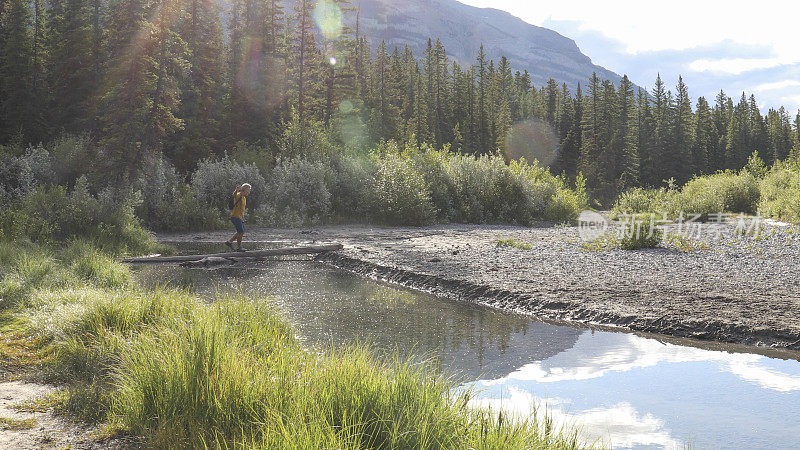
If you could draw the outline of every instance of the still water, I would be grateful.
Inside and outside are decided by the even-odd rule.
[[[260,262],[246,268],[236,266],[210,270],[162,266],[143,267],[137,271],[144,283],[182,285],[210,299],[218,292],[269,293],[309,346],[367,343],[382,351],[429,356],[439,361],[445,370],[459,375],[478,391],[474,404],[528,415],[534,406],[546,409],[556,422],[578,426],[586,440],[619,448],[693,448],[780,449],[800,448],[800,368],[799,355],[781,354],[781,359],[748,352],[748,348],[716,346],[690,341],[665,341],[656,337],[547,324],[531,318],[388,286],[310,261]]]

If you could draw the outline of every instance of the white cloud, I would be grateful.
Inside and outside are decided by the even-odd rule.
[[[464,3],[482,7],[491,7],[506,10],[533,24],[541,25],[547,20],[567,20],[581,22],[581,30],[594,30],[623,43],[628,53],[667,50],[682,50],[729,40],[745,44],[766,46],[772,49],[773,54],[763,56],[778,58],[785,63],[800,62],[800,46],[796,45],[796,20],[800,13],[800,4],[794,0],[763,0],[755,7],[744,8],[727,0],[674,0],[666,6],[663,2],[652,0],[617,0],[610,8],[608,3],[591,0],[566,0],[544,3],[525,0],[459,0]]]
[[[755,87],[754,90],[759,92],[775,90],[783,90],[787,88],[800,86],[800,81],[796,80],[783,80],[785,81],[774,82],[761,84]]]
[[[800,391],[800,375],[783,373],[760,364],[769,360],[765,357],[754,354],[713,351],[664,343],[630,334],[609,335],[604,341],[590,335],[582,335],[572,348],[541,362],[530,363],[499,379],[478,381],[477,386],[500,386],[519,381],[533,381],[539,383],[554,383],[564,381],[588,380],[602,377],[611,372],[623,372],[655,366],[661,363],[676,363],[714,361],[722,363],[722,368],[734,374],[744,381],[756,384],[763,388],[783,392]],[[597,348],[598,342],[602,342],[605,347]]]
[[[773,68],[783,64],[780,59],[774,58],[751,59],[739,58],[733,59],[719,59],[715,60],[703,59],[696,60],[690,63],[688,67],[690,70],[698,72],[712,72],[732,75],[736,75],[755,70]]]
[[[656,446],[667,449],[683,448],[683,444],[671,436],[663,421],[649,413],[641,414],[629,403],[623,402],[607,408],[594,408],[576,412],[566,411],[563,406],[569,407],[568,402],[558,399],[542,399],[515,387],[510,387],[502,398],[483,397],[470,400],[470,406],[504,412],[516,417],[526,418],[530,413],[533,406],[545,405],[548,416],[553,420],[554,428],[577,429],[584,442],[610,444],[617,448],[628,448],[636,446]]]
[[[792,95],[788,96],[784,96],[780,98],[780,103],[786,104],[790,105],[790,110],[792,105],[798,105],[799,108],[800,106],[800,95]],[[800,112],[800,110],[797,111]]]

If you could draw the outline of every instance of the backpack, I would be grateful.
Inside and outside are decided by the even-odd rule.
[[[239,199],[234,202],[235,197],[236,199],[236,194],[229,196],[227,204],[228,208],[228,209],[232,211],[241,201],[241,197],[239,197]]]

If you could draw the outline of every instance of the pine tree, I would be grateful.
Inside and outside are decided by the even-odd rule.
[[[693,139],[691,164],[693,168],[693,175],[700,174],[706,174],[711,172],[709,161],[714,153],[717,142],[711,108],[707,101],[703,96],[698,99],[696,110],[696,122]]]
[[[761,114],[754,95],[751,95],[748,102],[749,108],[749,117],[748,124],[750,140],[749,144],[751,148],[750,152],[756,152],[759,157],[763,161],[774,161],[774,153],[770,147],[767,126],[764,118]]]
[[[655,162],[655,148],[654,141],[655,125],[654,118],[652,114],[650,99],[646,92],[639,88],[637,99],[637,148],[639,153],[640,165],[639,179],[641,184],[648,187],[655,186],[658,182],[655,176],[656,171]]]
[[[318,105],[320,97],[319,93],[320,87],[319,82],[321,78],[319,73],[321,55],[316,45],[314,25],[312,14],[315,4],[314,0],[298,0],[295,4],[295,33],[293,39],[292,63],[290,66],[293,70],[292,80],[295,92],[295,105],[301,122],[314,118],[318,110]]]
[[[600,115],[601,102],[600,81],[596,73],[593,73],[587,88],[587,93],[583,98],[583,102],[581,123],[582,143],[579,160],[578,170],[584,174],[587,178],[592,181],[590,188],[593,192],[597,190],[602,176],[602,169],[600,161],[601,144]]]
[[[217,146],[221,124],[225,89],[225,79],[224,48],[219,5],[212,0],[186,0],[186,10],[181,19],[180,34],[188,47],[188,67],[187,74],[180,77],[181,98],[179,115],[185,123],[183,129],[176,133],[169,149],[171,159],[180,170],[185,171],[193,169],[196,163],[213,153]]]
[[[33,63],[33,39],[31,31],[32,25],[31,12],[27,1],[22,0],[6,0],[4,8],[0,13],[0,23],[2,27],[3,45],[3,50],[0,56],[0,83],[3,95],[0,107],[0,125],[6,142],[10,136],[19,135],[28,139],[33,135],[36,114],[29,100],[33,95],[33,81],[31,76]]]
[[[742,95],[741,100],[733,109],[727,131],[725,161],[725,169],[739,170],[745,165],[750,154],[749,112],[750,106],[744,93]]]
[[[477,65],[476,69],[477,75],[477,99],[476,106],[477,110],[476,114],[476,131],[475,135],[477,146],[476,153],[484,154],[489,152],[489,118],[487,108],[487,93],[489,85],[489,80],[487,76],[487,60],[483,45],[481,45],[477,59]]]
[[[693,146],[694,120],[691,103],[688,92],[688,88],[683,81],[682,77],[679,77],[672,121],[672,130],[671,145],[666,148],[668,155],[664,160],[667,165],[663,166],[669,175],[681,183],[688,181],[694,171],[691,162],[691,150]]]
[[[92,109],[96,86],[94,79],[95,62],[94,47],[94,4],[79,0],[61,0],[52,2],[49,18],[49,84],[52,91],[52,98],[50,110],[54,125],[71,133],[77,133],[91,127],[93,119]]]
[[[576,100],[572,98],[566,84],[562,84],[561,105],[559,109],[559,115],[557,119],[557,126],[558,140],[559,144],[555,161],[552,166],[552,171],[556,173],[565,173],[570,180],[575,177],[577,169],[577,164],[580,152],[580,147],[578,144],[577,137],[580,133],[580,119],[576,117]]]
[[[714,126],[713,133],[715,140],[715,145],[712,152],[709,155],[709,172],[713,172],[725,168],[726,164],[726,153],[728,130],[733,110],[731,99],[722,91],[715,98],[715,105],[712,111],[712,117]]]
[[[387,51],[386,42],[382,41],[378,48],[371,70],[369,79],[371,83],[370,90],[370,99],[368,103],[371,109],[370,129],[373,134],[373,140],[389,139],[398,134],[397,128],[399,125],[396,121],[400,112],[395,108],[396,99],[399,95],[396,91],[396,85],[391,76],[391,59]]]
[[[618,120],[615,140],[617,147],[614,152],[617,159],[617,170],[616,174],[617,184],[616,195],[628,189],[639,185],[640,159],[638,148],[638,121],[635,95],[634,97],[633,85],[625,74],[621,80],[617,96]]]
[[[653,99],[652,107],[653,123],[653,143],[647,164],[644,169],[644,176],[647,185],[656,186],[661,184],[666,180],[674,176],[674,173],[667,170],[673,164],[668,161],[669,157],[669,148],[671,144],[670,140],[672,136],[670,122],[670,115],[671,103],[670,96],[667,92],[659,73],[652,93]]]
[[[165,137],[182,127],[182,121],[175,115],[179,104],[178,77],[186,65],[186,47],[175,28],[180,11],[177,0],[165,0],[158,2],[147,0],[116,0],[111,6],[112,13],[109,25],[115,32],[109,44],[109,54],[114,56],[111,63],[113,83],[108,87],[103,97],[103,132],[102,148],[108,164],[129,179],[136,174],[147,156],[157,154],[161,151]]]
[[[556,112],[558,101],[558,87],[556,81],[550,77],[544,89],[544,96],[545,110],[544,121],[551,125],[555,125],[556,121]]]
[[[767,125],[771,150],[769,157],[765,162],[769,162],[783,160],[787,158],[794,144],[792,134],[792,129],[789,116],[784,107],[777,110],[771,108],[767,115]]]

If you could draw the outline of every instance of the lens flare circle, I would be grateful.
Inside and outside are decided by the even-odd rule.
[[[537,161],[543,165],[548,166],[554,163],[557,155],[558,145],[558,138],[554,128],[544,121],[534,119],[516,123],[511,127],[506,135],[504,152],[506,156],[509,160],[518,160],[522,158],[529,162]]]
[[[312,14],[314,21],[321,33],[326,39],[333,40],[341,36],[343,28],[343,14],[341,8],[335,3],[329,0],[321,0],[316,5]]]

